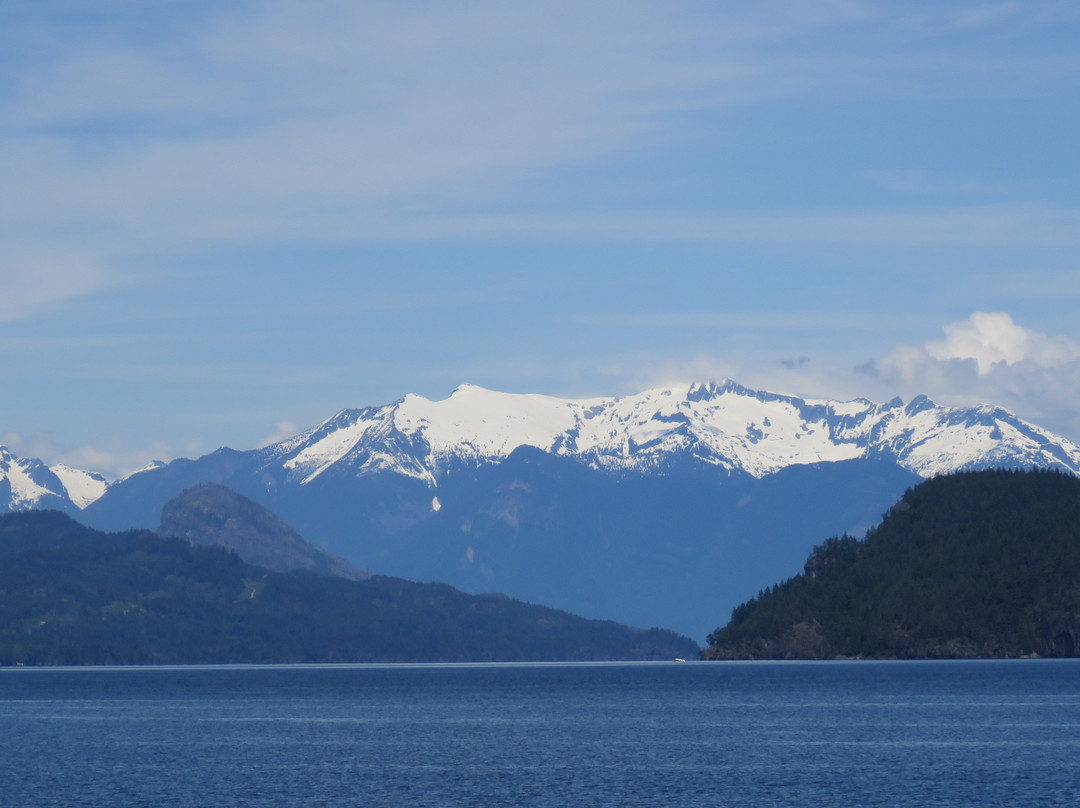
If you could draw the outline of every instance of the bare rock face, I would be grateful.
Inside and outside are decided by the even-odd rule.
[[[370,573],[359,569],[345,561],[310,544],[291,527],[266,508],[218,484],[206,483],[185,490],[164,506],[158,531],[161,535],[182,538],[195,545],[221,546],[234,551],[245,561],[276,572],[304,570],[356,580],[370,577]]]

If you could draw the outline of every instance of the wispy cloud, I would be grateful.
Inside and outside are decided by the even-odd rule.
[[[384,237],[457,239],[498,238],[630,243],[693,242],[727,244],[887,246],[1046,247],[1080,247],[1080,208],[1026,204],[1016,205],[935,207],[915,209],[862,209],[819,211],[776,210],[749,214],[731,211],[572,212],[552,214],[487,214],[385,223]]]
[[[118,479],[142,468],[154,461],[171,459],[181,454],[193,454],[202,449],[201,445],[193,443],[175,446],[163,441],[155,441],[143,446],[131,446],[121,436],[101,437],[95,441],[75,446],[59,440],[54,432],[46,431],[23,434],[9,431],[0,435],[0,444],[22,457],[41,459],[51,465],[63,464],[75,468],[99,471],[111,479]]]
[[[278,422],[274,425],[273,430],[257,444],[257,448],[263,448],[277,443],[297,434],[300,430],[295,423],[291,421],[284,420]]]
[[[670,134],[672,111],[714,106],[756,69],[753,60],[719,46],[748,27],[726,19],[704,29],[652,2],[513,5],[485,2],[459,5],[270,1],[226,8],[196,2],[154,12],[126,3],[73,14],[67,4],[42,2],[37,14],[7,10],[0,28],[0,58],[18,65],[0,75],[0,172],[6,180],[0,202],[0,248],[7,255],[5,317],[30,312],[43,301],[108,287],[118,260],[195,250],[214,244],[321,243],[436,238],[447,213],[516,198],[539,172],[623,153]]]
[[[941,197],[950,196],[1000,197],[1017,191],[1008,183],[984,179],[937,175],[925,169],[889,169],[868,171],[864,175],[867,180],[886,190],[909,196]]]
[[[157,430],[184,435],[167,443],[181,453],[187,436],[250,446],[282,418],[302,425],[342,405],[459,383],[469,371],[491,386],[602,391],[609,381],[624,390],[673,378],[730,375],[752,385],[810,394],[914,392],[1013,401],[1007,385],[1032,384],[1026,411],[1061,412],[1074,360],[1044,368],[1029,345],[1016,363],[994,361],[991,340],[973,320],[937,339],[940,323],[972,310],[1024,305],[1025,318],[1047,299],[1076,299],[1080,223],[1065,115],[1080,84],[1080,55],[1072,45],[1080,13],[1068,0],[920,4],[871,0],[774,0],[759,4],[660,0],[434,3],[269,0],[235,3],[42,0],[0,5],[0,361],[3,378],[20,380],[4,413],[28,432],[66,418],[61,403],[44,412],[32,399],[95,398],[67,421],[145,419],[140,446]],[[74,438],[49,450],[57,457],[100,443],[103,463],[119,469],[145,450]],[[851,374],[854,342],[878,375]],[[196,403],[213,401],[213,414],[195,423]],[[253,420],[245,439],[224,432]],[[970,142],[986,122],[987,142]]]
[[[117,282],[118,273],[99,263],[94,255],[77,249],[58,250],[48,247],[36,248],[9,244],[6,252],[0,260],[0,322],[26,317],[60,301],[98,290]]]
[[[774,331],[795,332],[864,332],[879,328],[906,329],[919,324],[924,318],[907,314],[895,315],[879,315],[867,312],[840,311],[728,311],[686,312],[578,315],[572,318],[573,322],[593,326],[644,329],[678,329],[701,328],[752,329],[758,332]]]
[[[1023,9],[1020,4],[1012,2],[1002,3],[986,4],[969,8],[956,13],[954,18],[956,26],[962,28],[982,28],[1012,19],[1022,13]]]
[[[536,180],[549,172],[616,158],[685,136],[686,115],[857,84],[859,66],[886,63],[856,49],[835,53],[829,31],[904,20],[888,4],[784,2],[713,10],[706,14],[693,4],[636,2],[510,4],[481,1],[457,5],[271,1],[226,7],[196,2],[154,12],[130,3],[74,15],[67,4],[44,2],[38,14],[10,12],[0,43],[18,63],[0,86],[0,171],[5,176],[0,247],[26,256],[11,272],[23,275],[56,260],[43,246],[65,256],[63,276],[44,291],[12,289],[10,311],[31,309],[37,300],[99,289],[113,282],[107,270],[123,258],[163,254],[223,243],[310,243],[434,239],[690,239],[729,242],[1000,244],[1077,244],[1077,211],[1040,206],[904,211],[778,211],[752,216],[718,212],[546,213],[536,196]],[[916,27],[897,25],[908,32],[891,40],[886,49],[898,65],[859,92],[904,91],[911,70],[930,71],[918,58]],[[960,10],[968,25],[1033,14],[1000,4]]]

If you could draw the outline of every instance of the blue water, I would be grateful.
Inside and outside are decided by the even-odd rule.
[[[0,806],[734,806],[1075,806],[1080,800],[1080,661],[1005,661],[1001,662],[718,663],[595,665],[385,666],[0,670]]]

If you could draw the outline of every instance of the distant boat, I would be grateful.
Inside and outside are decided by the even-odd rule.
[[[684,658],[674,658],[674,662],[678,663],[682,663],[686,661]]]

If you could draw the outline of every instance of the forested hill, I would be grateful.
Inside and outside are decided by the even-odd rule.
[[[832,538],[815,548],[800,575],[766,590],[734,610],[730,623],[709,635],[705,659],[772,658],[914,658],[1038,656],[1063,657],[1080,655],[1080,478],[1060,473],[998,470],[954,474],[933,479],[909,490],[865,539]]]
[[[669,631],[635,629],[607,621],[591,620],[498,595],[472,596],[441,584],[423,584],[380,576],[355,581],[303,571],[277,574],[244,562],[234,552],[218,547],[193,546],[183,539],[165,539],[147,531],[106,534],[81,526],[56,511],[0,515],[0,665],[333,662],[508,661],[666,659],[691,656],[699,650],[692,641]]]

